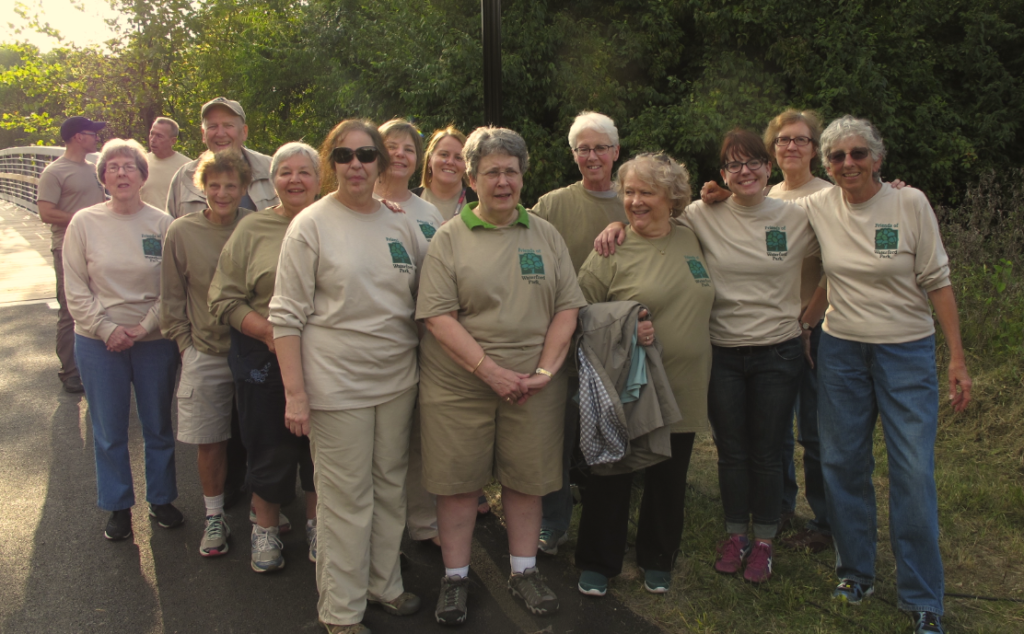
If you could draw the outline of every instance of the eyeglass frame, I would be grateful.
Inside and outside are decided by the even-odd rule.
[[[730,161],[722,165],[722,169],[732,174],[739,174],[745,165],[752,173],[771,162],[758,158],[754,158],[746,161]],[[738,165],[739,167],[734,170],[729,167],[732,165]],[[751,166],[750,163],[757,163],[757,166]]]
[[[134,162],[120,164],[111,163],[107,163],[104,168],[105,173],[111,175],[115,175],[119,173],[123,170],[126,175],[135,173],[139,171],[138,165]]]
[[[852,148],[849,153],[844,150],[837,150],[831,153],[826,157],[830,164],[839,165],[845,162],[847,155],[848,155],[855,161],[860,161],[872,156],[869,148],[863,147]]]
[[[787,147],[792,143],[796,145],[796,147],[805,147],[810,144],[813,144],[813,138],[802,135],[791,137],[776,137],[773,142],[774,146],[783,148]]]
[[[572,148],[573,153],[581,157],[588,157],[593,152],[599,157],[605,157],[615,145],[606,145],[602,144],[591,147],[580,147]]]
[[[375,146],[363,146],[354,149],[345,147],[335,147],[330,154],[335,164],[349,164],[355,159],[364,165],[373,163],[378,160],[380,153],[379,149]],[[364,160],[367,153],[372,153],[372,159],[368,160]]]

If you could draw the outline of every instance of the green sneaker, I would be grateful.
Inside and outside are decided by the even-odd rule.
[[[561,531],[553,529],[541,529],[539,536],[538,550],[546,555],[555,556],[558,552],[558,547],[564,544],[568,541],[568,536],[566,531]]]
[[[655,594],[664,594],[669,591],[671,583],[671,573],[665,571],[645,570],[641,568],[645,575],[644,588],[647,592]]]
[[[602,574],[592,571],[582,571],[578,584],[578,589],[582,594],[592,596],[602,597],[606,595],[608,582],[608,578]]]

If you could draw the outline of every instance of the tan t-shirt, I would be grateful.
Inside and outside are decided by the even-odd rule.
[[[542,196],[531,211],[554,225],[566,243],[575,271],[579,271],[584,262],[594,250],[594,240],[610,222],[628,222],[624,211],[622,199],[617,196],[609,198],[600,197],[585,189],[581,181],[566,187],[555,190]]]
[[[935,328],[927,293],[950,285],[948,258],[943,246],[936,217],[925,195],[919,190],[909,187],[898,190],[883,185],[877,194],[864,204],[846,203],[839,187],[821,191],[798,202],[805,207],[822,247],[824,269],[828,279],[829,308],[826,313],[823,330],[838,338],[875,344],[902,343],[923,338],[934,333]]]
[[[585,305],[565,243],[551,223],[530,214],[520,205],[518,219],[507,227],[495,227],[481,220],[473,211],[477,203],[465,206],[459,217],[444,224],[431,242],[424,265],[416,313],[418,320],[457,311],[459,322],[500,367],[531,374],[536,367],[550,323],[556,313]],[[421,358],[423,377],[469,394],[476,393],[481,382],[450,358],[429,331],[423,338]]]
[[[713,344],[726,347],[778,344],[800,335],[800,275],[804,258],[819,253],[818,244],[805,212],[799,205],[768,198],[754,207],[743,207],[731,199],[711,206],[699,201],[690,204],[677,221],[693,229],[701,243],[715,288],[716,298],[711,314],[710,335]]]
[[[269,304],[274,292],[277,269],[282,242],[291,220],[276,213],[271,207],[257,213],[250,214],[241,220],[221,252],[215,273],[211,283],[208,298],[210,311],[220,323],[227,324],[241,332],[241,324],[247,314],[254,311],[265,318],[269,316]]]
[[[374,213],[364,214],[346,208],[332,194],[311,205],[294,219],[285,236],[278,266],[275,294],[270,303],[270,317],[276,338],[300,335],[305,386],[311,409],[332,411],[375,406],[388,401],[417,383],[417,329],[413,318],[419,274],[427,246],[420,228],[408,214],[396,214],[380,204]]]
[[[684,227],[674,225],[671,233],[661,238],[646,241],[629,229],[623,243],[612,256],[605,258],[593,251],[579,273],[579,284],[588,303],[611,301],[638,301],[650,309],[656,336],[663,346],[662,357],[675,398],[683,415],[683,421],[670,426],[671,433],[708,431],[707,395],[711,366],[711,347],[709,331],[709,320],[716,292],[700,244],[692,231]]]
[[[805,309],[820,284],[823,273],[820,254],[803,259],[801,276],[801,311]],[[767,197],[792,202],[826,188],[832,187],[833,183],[817,177],[812,177],[812,179],[798,188],[791,190],[781,190],[781,183],[771,187]]]
[[[414,219],[424,236],[427,243],[431,241],[436,231],[445,222],[437,208],[431,203],[418,196],[412,194],[410,198],[397,204],[409,215]],[[374,194],[374,199],[381,200],[380,196]]]
[[[75,333],[106,342],[117,326],[132,327],[141,324],[147,331],[144,341],[159,339],[160,278],[164,237],[173,218],[153,207],[146,205],[138,212],[128,215],[113,213],[105,202],[76,212],[67,228],[63,251],[65,290],[69,310],[75,320]]]
[[[465,188],[458,194],[452,198],[442,199],[438,197],[428,188],[424,188],[419,196],[436,207],[443,219],[450,219],[459,215],[460,207],[465,205],[467,195],[471,191]]]
[[[206,354],[226,357],[230,347],[230,326],[219,323],[209,310],[208,297],[210,285],[222,250],[241,219],[252,212],[240,208],[234,222],[224,226],[214,224],[208,220],[203,212],[195,212],[174,220],[167,231],[162,265],[160,326],[164,336],[175,341],[182,352],[191,346]]]
[[[55,205],[57,209],[73,215],[83,209],[104,202],[106,198],[103,188],[97,178],[95,165],[86,161],[79,163],[61,156],[45,168],[39,178],[37,196],[37,201],[44,201]],[[66,227],[51,224],[50,229],[52,233],[51,250],[58,250],[62,249]]]
[[[140,192],[142,197],[143,201],[161,210],[165,210],[168,192],[172,178],[181,166],[189,163],[192,159],[175,151],[170,157],[162,159],[150,152],[145,155],[148,161],[149,175]]]

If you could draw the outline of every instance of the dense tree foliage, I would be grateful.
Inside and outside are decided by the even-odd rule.
[[[723,132],[738,125],[761,131],[772,116],[787,106],[816,109],[827,119],[846,113],[867,117],[881,129],[890,151],[884,174],[904,178],[939,200],[952,201],[985,171],[1020,164],[1024,153],[1024,0],[589,0],[505,0],[503,11],[503,123],[524,134],[534,160],[524,197],[527,202],[578,177],[564,137],[573,116],[584,108],[602,111],[617,119],[627,153],[662,148],[688,163],[696,181],[717,177],[717,146]],[[182,142],[190,153],[199,152],[198,107],[220,93],[241,100],[249,115],[250,145],[265,152],[298,137],[317,145],[331,125],[346,117],[412,117],[426,133],[451,121],[467,131],[483,123],[479,3],[471,0],[208,0],[117,0],[129,23],[106,56],[95,49],[60,49],[42,56],[31,47],[7,45],[0,49],[1,144],[52,143],[61,118],[79,111],[111,121],[111,133],[143,139],[150,120],[163,113],[183,124]]]

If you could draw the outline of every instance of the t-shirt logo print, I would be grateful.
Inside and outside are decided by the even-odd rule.
[[[699,260],[691,259],[687,261],[689,269],[695,281],[710,279],[702,263]]]
[[[898,238],[898,229],[890,228],[882,228],[876,229],[875,236],[875,250],[894,250],[898,248],[899,239]]]
[[[153,236],[148,236],[142,238],[142,244],[144,255],[148,257],[162,257],[162,243],[160,238]]]
[[[412,264],[411,259],[403,244],[401,242],[392,240],[388,243],[393,264]]]
[[[521,270],[521,275],[544,275],[544,268],[543,259],[539,253],[520,253],[519,257]]]
[[[767,230],[765,236],[767,251],[771,253],[786,252],[788,251],[787,244],[787,237],[785,232],[773,229],[774,230]]]
[[[427,241],[429,242],[435,234],[436,230],[433,226],[428,223],[421,221],[417,221],[422,233]]]

